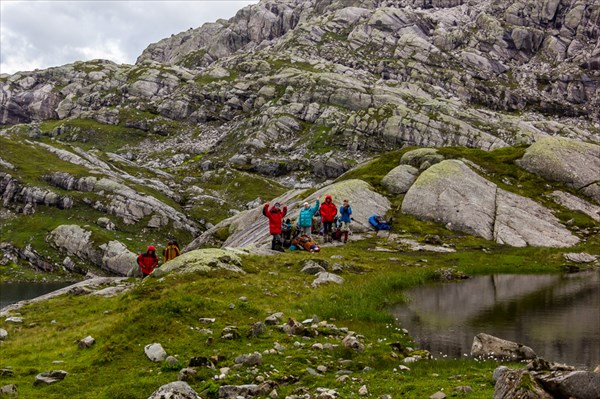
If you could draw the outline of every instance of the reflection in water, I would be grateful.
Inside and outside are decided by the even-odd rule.
[[[35,283],[0,283],[0,309],[6,306],[20,301],[34,298],[54,291],[67,286],[71,283],[55,282]]]
[[[453,357],[469,355],[474,335],[483,332],[529,346],[540,356],[548,360],[579,366],[591,367],[600,363],[600,272],[587,272],[567,275],[494,275],[477,277],[457,283],[436,284],[418,288],[407,293],[411,303],[393,309],[394,316],[398,318],[402,327],[407,329],[419,347],[430,350],[437,358],[440,353]]]

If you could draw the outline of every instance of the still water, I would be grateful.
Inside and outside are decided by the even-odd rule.
[[[0,283],[0,309],[6,306],[23,300],[32,299],[59,289],[71,284],[72,283],[54,282],[48,282],[44,283]]]
[[[491,275],[477,277],[459,282],[442,283],[420,287],[407,292],[410,302],[392,309],[402,328],[407,329],[419,347],[429,350],[435,357],[462,357],[470,352],[474,336],[482,332],[529,346],[540,356],[550,361],[560,362],[580,367],[591,367],[600,364],[600,271],[562,275]]]

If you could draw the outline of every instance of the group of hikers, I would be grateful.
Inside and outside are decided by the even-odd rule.
[[[312,252],[320,252],[320,247],[313,239],[313,234],[323,235],[323,243],[330,243],[334,240],[346,243],[351,232],[352,210],[348,200],[344,199],[338,210],[331,195],[326,195],[324,203],[320,203],[320,197],[317,197],[315,204],[311,207],[308,202],[304,202],[301,208],[296,225],[292,226],[290,219],[285,219],[288,209],[278,202],[271,206],[267,201],[262,210],[262,214],[269,219],[269,231],[272,236],[271,250],[284,251],[286,247],[291,250],[302,249]],[[389,230],[392,223],[391,219],[387,220],[378,215],[372,215],[368,222],[377,230]]]
[[[324,203],[320,203],[320,195],[316,200],[312,208],[308,202],[304,202],[300,210],[296,225],[293,226],[290,219],[285,219],[288,209],[277,201],[272,207],[268,201],[263,207],[262,214],[269,220],[269,231],[272,236],[271,249],[284,252],[286,247],[292,250],[305,250],[311,252],[320,252],[320,246],[313,240],[313,235],[321,235],[324,243],[330,243],[336,240],[347,244],[351,232],[352,210],[348,200],[344,199],[339,208],[335,205],[331,195],[326,195]],[[151,274],[158,265],[159,259],[154,246],[150,244],[145,252],[138,254],[137,263],[143,278]],[[176,240],[172,239],[163,251],[163,264],[180,255],[181,251]],[[376,230],[390,230],[393,219],[385,220],[382,216],[374,214],[369,219],[370,225]]]
[[[156,249],[153,245],[149,245],[145,253],[140,253],[137,258],[137,264],[139,267],[143,278],[151,274],[158,265],[158,257],[156,254]],[[175,239],[169,241],[166,247],[163,251],[163,264],[175,258],[180,255],[181,251],[178,244]]]

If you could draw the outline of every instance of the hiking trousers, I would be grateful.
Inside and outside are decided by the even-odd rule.
[[[281,235],[282,234],[272,234],[272,250],[275,250],[282,246]]]
[[[312,233],[312,226],[298,226],[298,228],[301,236],[303,234],[307,235],[312,238],[311,231]]]

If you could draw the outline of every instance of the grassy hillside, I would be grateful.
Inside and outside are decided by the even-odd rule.
[[[399,371],[403,355],[392,348],[389,343],[399,342],[403,347],[412,346],[411,339],[394,320],[388,310],[404,300],[403,290],[438,278],[443,268],[470,275],[486,273],[554,273],[562,270],[562,249],[508,248],[468,236],[447,232],[441,239],[459,250],[453,254],[412,252],[392,241],[374,237],[352,242],[344,247],[327,247],[319,254],[291,252],[275,256],[246,256],[241,260],[245,275],[224,272],[174,275],[137,282],[133,290],[119,297],[66,296],[21,308],[24,324],[1,323],[10,335],[2,344],[1,368],[11,367],[15,376],[0,376],[0,384],[16,383],[21,397],[74,398],[145,398],[161,385],[176,380],[179,370],[187,365],[192,357],[214,358],[217,368],[197,367],[197,376],[190,384],[203,397],[214,398],[220,385],[253,383],[264,379],[275,381],[281,398],[305,387],[312,393],[317,386],[337,389],[342,397],[355,396],[360,386],[366,384],[372,397],[388,394],[394,397],[417,398],[427,397],[441,389],[450,394],[455,386],[468,385],[474,389],[469,398],[490,398],[494,392],[491,374],[497,363],[488,361],[433,359],[409,364],[411,371]],[[339,327],[344,327],[363,335],[366,349],[363,353],[340,347],[330,350],[311,349],[314,343],[339,344],[345,333],[336,333],[329,327],[320,328],[318,337],[289,336],[274,326],[254,339],[246,337],[253,324],[275,312],[280,312],[299,321],[315,316]],[[310,288],[313,277],[299,272],[305,258],[347,265],[344,284]],[[272,349],[276,341],[286,348],[277,354],[264,354],[260,366],[235,368],[234,360],[238,355]],[[144,355],[144,345],[160,342],[167,352],[180,362],[173,365],[153,363]],[[64,381],[50,386],[32,386],[35,374],[61,368],[69,373]],[[423,225],[400,215],[397,233],[407,237],[422,237]],[[600,237],[595,237],[572,251],[600,252]],[[233,340],[221,340],[220,333],[226,326],[236,326],[241,337]],[[78,349],[76,342],[91,334],[97,341],[91,349]],[[336,372],[342,369],[353,371],[348,382],[339,382]],[[221,367],[233,367],[225,380],[214,380]],[[324,364],[328,370],[319,376],[311,375],[307,370]],[[201,324],[199,318],[216,318],[215,324]],[[395,252],[371,251],[375,247],[383,247]],[[201,329],[212,329],[212,335],[204,335]]]

